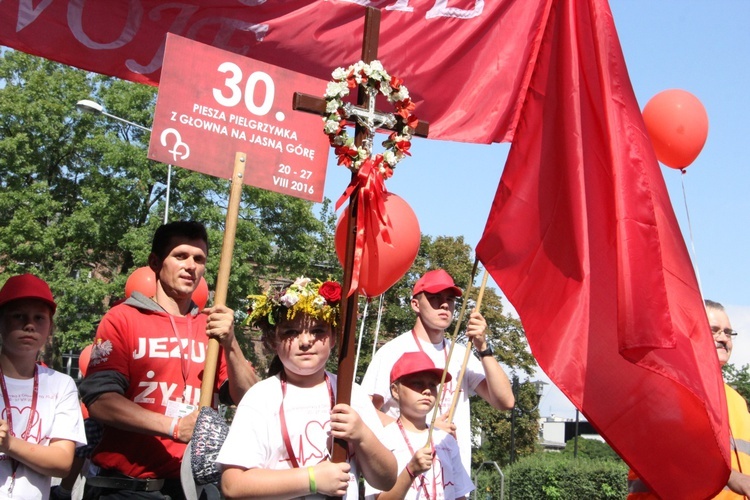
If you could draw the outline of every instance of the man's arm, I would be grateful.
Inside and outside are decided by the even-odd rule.
[[[143,434],[167,437],[172,438],[170,430],[173,419],[163,414],[148,410],[133,402],[117,392],[105,392],[91,403],[87,404],[90,415],[99,422],[112,427]],[[192,418],[193,425],[196,417],[191,415],[184,416],[183,420]],[[183,424],[181,421],[181,427],[189,425],[187,421]]]
[[[79,388],[82,398],[92,417],[101,423],[112,427],[142,434],[160,436],[171,438],[177,437],[177,441],[186,442],[190,440],[198,413],[197,410],[176,421],[171,417],[144,408],[124,396],[129,383],[123,374],[113,370],[107,370],[89,374],[83,380]],[[173,423],[179,424],[176,429],[171,428]]]
[[[732,469],[727,485],[733,492],[746,497],[750,497],[750,476],[739,472]]]
[[[475,391],[494,408],[500,410],[508,410],[514,406],[515,400],[509,379],[493,354],[481,358],[482,367],[485,373],[485,379],[476,387]],[[485,351],[489,346],[486,337],[486,322],[479,312],[475,311],[471,313],[467,329],[467,335],[478,352]]]

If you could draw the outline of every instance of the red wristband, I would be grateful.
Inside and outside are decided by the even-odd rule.
[[[415,480],[415,475],[412,473],[407,464],[405,468],[407,472],[413,481],[414,478]]]
[[[182,418],[183,417],[178,417],[172,434],[172,437],[174,441],[178,441],[179,435],[179,425]]]

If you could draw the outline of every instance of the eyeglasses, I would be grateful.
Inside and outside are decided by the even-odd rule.
[[[720,327],[716,326],[711,326],[711,331],[714,336],[718,335],[723,332],[726,336],[730,337],[737,336],[738,332],[732,329],[728,328],[722,330]]]

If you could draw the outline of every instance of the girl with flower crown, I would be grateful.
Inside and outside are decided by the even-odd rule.
[[[223,467],[222,490],[226,498],[321,498],[325,495],[358,499],[358,474],[362,474],[368,482],[368,494],[370,486],[384,490],[391,489],[397,476],[395,456],[381,442],[383,427],[367,395],[354,383],[350,405],[336,404],[336,375],[326,372],[325,367],[335,342],[335,331],[341,297],[341,286],[334,281],[316,282],[302,276],[282,292],[272,290],[263,295],[249,297],[252,305],[247,322],[262,329],[264,345],[275,353],[267,379],[258,383],[247,392],[238,406],[230,431],[217,459]],[[333,438],[346,440],[349,445],[347,463],[334,463],[330,461]]]

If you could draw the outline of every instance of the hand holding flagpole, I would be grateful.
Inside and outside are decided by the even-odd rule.
[[[451,343],[448,355],[447,355],[444,369],[442,375],[430,425],[428,435],[426,446],[430,446],[432,441],[432,434],[439,411],[440,407],[440,403],[444,389],[446,376],[452,356],[455,343],[465,312],[468,300],[464,300],[457,320],[453,335],[450,339]],[[474,264],[471,274],[471,279],[465,292],[467,299],[472,289],[472,285],[475,277],[479,261],[476,258]],[[486,283],[486,272],[482,283]],[[480,293],[480,298],[483,294],[483,287]]]
[[[469,357],[471,354],[471,350],[470,346],[467,346],[464,357],[461,369],[455,386],[460,389],[468,362]],[[484,291],[485,291],[488,278],[488,274],[486,270],[484,270],[482,282],[479,292],[474,312],[479,312],[483,298]],[[450,409],[447,422],[451,425],[458,400],[458,389],[456,395],[453,399]]]

